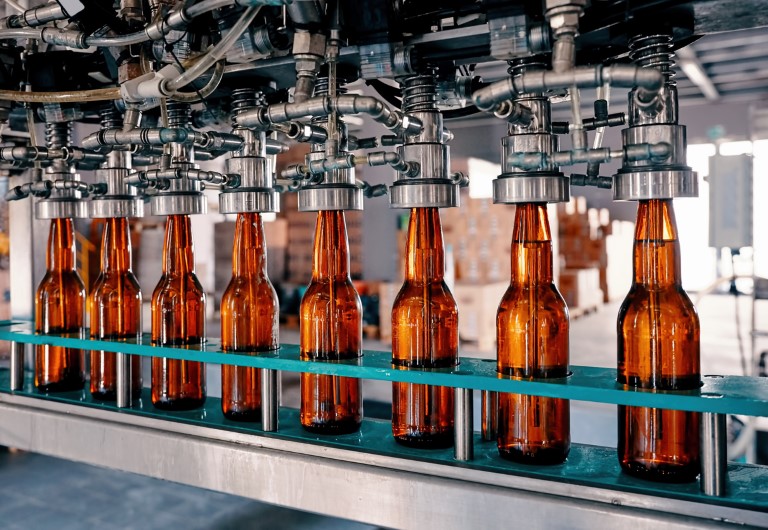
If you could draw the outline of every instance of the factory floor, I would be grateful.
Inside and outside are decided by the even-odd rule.
[[[33,454],[0,450],[0,529],[68,529],[96,527],[101,530],[134,528],[145,530],[174,528],[195,529],[311,529],[346,530],[372,528],[371,526],[276,507],[245,499],[154,479]],[[701,343],[703,373],[740,374],[742,365],[737,338],[733,297],[708,296],[698,303],[702,326]],[[615,321],[619,304],[610,304],[571,323],[571,363],[575,365],[615,366]],[[615,406],[574,402],[572,406],[572,437],[575,442],[615,446]],[[751,300],[742,296],[739,300],[741,334],[745,355],[750,356],[749,335]],[[390,394],[389,384],[367,381],[364,390],[367,399],[386,401]],[[298,382],[292,379],[283,379],[283,405],[294,406],[298,403]],[[210,394],[219,394],[217,367],[209,367]],[[758,327],[768,330],[768,302],[760,302],[766,306],[759,312]],[[298,342],[298,333],[294,330],[282,330],[281,340],[286,343]],[[485,356],[491,352],[475,352],[471,345],[462,345],[463,354]],[[366,348],[382,350],[386,345],[372,341],[366,343]],[[768,349],[767,339],[762,346],[759,351]]]

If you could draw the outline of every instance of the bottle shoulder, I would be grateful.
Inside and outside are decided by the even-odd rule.
[[[649,321],[653,318],[657,318],[662,326],[673,326],[685,321],[690,322],[695,328],[699,329],[699,317],[695,306],[685,291],[679,286],[672,285],[664,288],[650,289],[641,284],[634,284],[625,298],[619,310],[619,327],[624,322],[630,321],[636,324]]]
[[[277,304],[277,294],[271,282],[266,277],[248,276],[233,276],[226,288],[222,296],[222,305],[230,303],[270,303]]]
[[[404,310],[409,310],[418,307],[422,307],[428,302],[433,310],[442,311],[448,313],[458,313],[458,307],[455,299],[443,280],[428,283],[408,281],[405,281],[395,298],[393,305],[393,312]]]
[[[85,284],[79,274],[74,270],[66,270],[54,271],[48,270],[39,284],[37,290],[38,296],[42,293],[57,291],[55,292],[77,293],[78,295],[85,296],[86,292]]]
[[[197,277],[193,272],[182,274],[163,274],[153,292],[153,303],[156,298],[167,297],[179,297],[183,296],[186,300],[195,299],[204,302],[206,297],[205,292]]]

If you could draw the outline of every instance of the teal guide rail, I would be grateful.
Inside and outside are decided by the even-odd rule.
[[[139,342],[94,340],[71,335],[48,335],[36,334],[30,322],[0,322],[0,340],[131,354],[271,369],[282,371],[304,372],[397,382],[415,383],[544,396],[574,400],[624,405],[753,416],[768,416],[768,379],[738,376],[703,376],[701,389],[689,391],[657,391],[629,388],[616,382],[616,369],[581,366],[571,366],[571,374],[568,378],[545,380],[519,380],[501,376],[495,371],[495,361],[464,358],[456,368],[428,370],[399,369],[391,364],[391,353],[366,350],[361,358],[347,361],[329,362],[300,360],[299,347],[285,344],[278,350],[257,355],[247,355],[222,352],[217,339],[210,339],[199,348],[151,346],[148,334]]]
[[[227,419],[222,415],[219,398],[208,398],[204,407],[191,411],[162,411],[152,406],[149,390],[145,389],[140,399],[129,409],[117,409],[114,404],[94,400],[87,391],[66,392],[44,395],[36,391],[31,377],[26,377],[23,389],[13,393],[80,406],[166,420],[194,425],[357,451],[479,470],[609,489],[619,491],[658,495],[670,498],[754,510],[768,513],[768,470],[763,466],[729,463],[729,485],[727,496],[711,497],[702,493],[696,483],[682,484],[668,484],[648,482],[621,473],[614,449],[574,443],[566,463],[553,466],[536,466],[513,463],[499,458],[495,442],[483,442],[479,435],[475,436],[475,459],[461,463],[455,460],[451,449],[423,450],[401,446],[392,439],[390,423],[384,420],[365,419],[360,432],[338,436],[325,436],[310,434],[300,427],[297,410],[285,407],[280,408],[280,429],[276,432],[263,432],[256,423],[236,422]],[[0,392],[9,393],[9,375],[7,370],[0,370]]]
[[[31,322],[0,322],[0,340],[22,343],[107,351],[151,357],[162,357],[294,372],[307,372],[395,382],[417,383],[493,391],[517,393],[612,404],[755,416],[768,416],[768,379],[736,376],[703,376],[701,388],[695,391],[665,392],[631,389],[617,383],[615,369],[573,366],[570,377],[555,380],[525,381],[498,376],[493,361],[463,358],[457,368],[436,370],[402,370],[392,365],[390,352],[366,351],[360,359],[341,362],[310,362],[301,360],[297,346],[285,345],[275,351],[251,355],[222,352],[217,339],[210,339],[198,348],[152,346],[147,335],[136,341],[108,341],[83,338],[88,335],[44,335],[35,333]],[[383,456],[527,478],[546,480],[631,494],[640,494],[747,510],[768,516],[768,467],[730,462],[728,466],[728,487],[724,496],[713,497],[701,492],[698,484],[660,484],[631,477],[621,472],[614,448],[574,444],[566,463],[553,466],[532,466],[510,462],[499,458],[495,443],[484,441],[476,432],[473,436],[474,458],[467,461],[457,461],[451,449],[427,451],[400,446],[392,439],[390,422],[366,418],[359,433],[340,436],[313,435],[301,429],[297,410],[279,407],[279,430],[266,433],[259,423],[234,422],[223,417],[219,398],[209,397],[202,409],[180,412],[158,410],[152,406],[148,389],[128,408],[117,408],[115,404],[93,400],[88,391],[42,394],[35,389],[30,372],[26,374],[22,388],[11,391],[10,370],[0,369],[0,393],[38,399],[86,408],[228,431]]]

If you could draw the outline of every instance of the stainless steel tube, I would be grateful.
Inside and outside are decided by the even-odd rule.
[[[726,415],[706,412],[701,414],[700,426],[701,440],[701,471],[700,484],[703,494],[713,496],[725,496],[727,485],[727,442]]]
[[[116,403],[118,408],[126,408],[131,406],[132,402],[132,368],[131,363],[132,357],[130,354],[116,353]]]
[[[496,441],[497,437],[498,392],[485,391],[481,391],[482,415],[482,438],[486,441]]]
[[[466,388],[455,388],[455,403],[454,436],[455,440],[454,451],[454,459],[461,461],[466,461],[474,459],[473,438],[473,390]]]
[[[276,432],[278,428],[279,394],[279,372],[275,370],[265,369],[261,369],[261,377],[262,383],[261,390],[262,404],[261,402],[262,430],[266,432]]]
[[[14,341],[10,343],[10,390],[20,390],[23,388],[24,378],[24,360],[25,344]]]
[[[499,103],[518,97],[522,94],[530,94],[544,92],[550,90],[574,87],[579,88],[595,88],[607,83],[613,86],[628,88],[638,87],[644,94],[643,100],[654,99],[664,85],[664,78],[661,72],[656,69],[622,65],[604,66],[577,67],[563,72],[542,70],[528,71],[515,78],[507,78],[482,88],[473,93],[472,100],[479,109],[486,111],[493,111]]]

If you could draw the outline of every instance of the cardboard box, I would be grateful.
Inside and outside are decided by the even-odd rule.
[[[501,300],[508,287],[508,282],[498,282],[481,284],[457,282],[453,292],[459,311],[459,335],[461,340],[477,342],[479,349],[489,354],[495,352],[496,328],[496,313]]]
[[[571,309],[590,309],[598,307],[603,304],[603,293],[600,287],[600,272],[599,268],[593,267],[594,268],[576,269],[565,269],[561,270],[560,279],[558,287],[566,302],[567,306]]]

